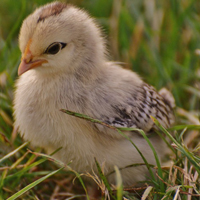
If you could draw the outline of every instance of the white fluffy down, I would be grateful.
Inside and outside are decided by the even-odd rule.
[[[122,168],[135,163],[145,163],[135,148],[131,143],[117,132],[100,125],[96,125],[81,119],[66,114],[60,111],[60,109],[67,109],[76,112],[82,113],[101,120],[107,123],[114,122],[126,124],[126,118],[117,119],[123,115],[122,111],[130,114],[130,116],[125,115],[129,121],[132,120],[133,126],[141,128],[147,132],[154,127],[153,123],[144,113],[150,113],[152,108],[147,100],[145,91],[143,87],[144,83],[136,73],[123,69],[115,64],[108,62],[105,49],[104,40],[98,27],[94,21],[86,12],[72,6],[67,6],[60,13],[47,16],[43,21],[37,22],[44,9],[51,9],[61,3],[55,2],[38,9],[24,20],[21,30],[19,40],[20,48],[23,56],[25,56],[25,50],[29,41],[31,40],[29,48],[34,60],[41,59],[46,59],[48,62],[29,70],[20,76],[16,83],[16,87],[14,103],[14,109],[15,125],[25,140],[29,140],[33,145],[43,147],[49,154],[61,147],[63,148],[53,156],[65,163],[72,161],[71,167],[80,172],[91,172],[92,168],[96,173],[97,171],[94,160],[95,157],[101,165],[105,162],[105,173],[111,173],[114,169],[114,165]],[[139,181],[145,180],[149,170],[144,166],[126,168],[121,171],[123,179],[125,185],[129,185]],[[137,146],[150,164],[155,164],[155,159],[151,149],[142,136],[135,132],[128,132],[127,134]],[[166,149],[161,139],[155,134],[150,134],[149,138],[155,148],[160,156],[164,154]],[[67,46],[54,55],[44,53],[45,49],[54,42],[62,42],[67,44]],[[144,104],[144,111],[142,114],[144,120],[135,120],[137,108]],[[159,119],[162,124],[166,125],[167,117],[163,116],[163,120]],[[166,105],[169,112],[170,118],[173,118],[172,110],[169,110],[170,106]],[[110,175],[109,179],[113,184],[115,180],[114,175]],[[162,103],[165,108],[163,97],[156,93]],[[157,107],[155,106],[153,115],[156,117]],[[171,126],[170,122],[165,126]],[[141,116],[137,112],[137,117]]]

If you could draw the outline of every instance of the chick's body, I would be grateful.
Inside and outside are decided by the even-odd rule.
[[[91,18],[85,12],[74,7],[57,2],[47,5],[38,9],[24,21],[21,30],[19,41],[22,54],[22,60],[19,70],[20,77],[17,81],[14,105],[15,124],[19,129],[25,140],[29,140],[33,145],[43,147],[49,154],[61,147],[63,148],[53,156],[65,163],[72,161],[71,167],[80,172],[91,172],[92,168],[96,172],[94,157],[101,164],[105,162],[105,174],[113,171],[114,164],[121,168],[136,163],[143,163],[143,160],[135,148],[130,142],[115,131],[106,127],[89,122],[66,114],[60,111],[60,109],[66,109],[85,114],[111,125],[119,127],[128,127],[141,128],[147,133],[155,128],[150,116],[151,115],[157,118],[163,126],[168,127],[173,123],[174,117],[172,109],[173,105],[173,97],[166,98],[167,92],[160,95],[150,86],[146,84],[133,72],[123,69],[115,63],[108,62],[105,54],[104,41],[97,26]],[[124,169],[121,172],[125,184],[131,184],[145,179],[147,171],[146,167],[141,166]],[[150,164],[156,164],[152,151],[144,139],[137,132],[129,132],[128,135],[138,147]],[[151,141],[160,156],[165,152],[162,141],[156,134],[150,136]],[[112,175],[110,179],[112,183],[114,179]]]

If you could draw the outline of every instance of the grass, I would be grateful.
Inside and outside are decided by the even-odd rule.
[[[24,143],[13,126],[12,106],[14,82],[17,77],[17,70],[20,60],[17,38],[22,20],[38,6],[51,1],[45,0],[24,1],[20,0],[14,3],[8,0],[0,0],[0,22],[1,26],[0,37],[0,199],[22,199],[102,199],[111,197],[118,200],[124,197],[128,199],[173,199],[192,200],[199,199],[200,191],[200,133],[200,123],[199,119],[200,113],[200,30],[199,15],[200,2],[193,0],[171,0],[167,1],[123,0],[116,1],[112,0],[84,0],[69,1],[86,9],[93,16],[97,18],[97,22],[101,25],[108,42],[108,47],[111,53],[110,59],[128,63],[125,67],[132,69],[142,76],[145,81],[159,89],[163,87],[170,89],[175,97],[177,106],[175,111],[177,122],[170,130],[166,130],[154,119],[160,130],[157,134],[166,136],[168,145],[172,150],[168,165],[160,165],[157,155],[150,143],[149,144],[155,156],[157,173],[151,180],[140,187],[133,186],[129,188],[124,188],[121,183],[120,169],[115,168],[118,184],[114,189],[107,181],[102,169],[98,165],[98,157],[96,161],[99,173],[99,177],[94,174],[87,174],[90,178],[95,180],[96,184],[101,190],[101,195],[93,194],[94,186],[82,180],[82,176],[68,167],[69,171],[61,170],[65,165],[42,153],[42,149],[29,150],[28,143]],[[147,141],[149,140],[142,131],[138,130]],[[144,157],[144,162],[137,165],[147,164]],[[119,134],[123,134],[122,130],[117,130]],[[93,123],[101,123],[94,120]],[[153,166],[149,165],[149,171]]]

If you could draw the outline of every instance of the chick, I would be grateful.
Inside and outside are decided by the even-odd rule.
[[[49,154],[61,147],[63,148],[53,156],[65,163],[72,161],[71,167],[78,172],[86,172],[97,171],[94,158],[96,158],[100,164],[104,164],[104,173],[108,174],[113,171],[115,165],[120,167],[124,185],[128,185],[145,180],[148,172],[146,166],[124,168],[131,164],[144,162],[135,147],[126,139],[115,131],[104,126],[95,124],[66,114],[59,110],[65,109],[84,114],[116,127],[130,127],[143,129],[147,133],[159,156],[165,153],[165,148],[161,139],[155,134],[151,134],[152,130],[156,128],[150,116],[157,118],[162,125],[167,128],[175,121],[173,112],[174,102],[173,96],[166,90],[159,93],[151,86],[147,84],[134,72],[121,68],[118,64],[108,61],[104,38],[102,36],[100,29],[93,19],[84,11],[71,5],[58,2],[54,2],[39,8],[25,19],[22,25],[19,37],[19,44],[22,55],[21,63],[18,69],[19,78],[16,83],[14,103],[14,111],[15,125],[25,140],[29,140],[35,146],[43,147]],[[136,132],[125,132],[137,146],[150,164],[155,164],[155,160],[151,149],[143,137]],[[114,176],[113,174],[107,177],[114,184]]]

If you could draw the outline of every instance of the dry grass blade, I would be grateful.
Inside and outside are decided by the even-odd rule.
[[[173,200],[177,200],[179,197],[180,188],[179,186],[176,190],[176,192]]]
[[[26,142],[19,147],[5,156],[4,157],[0,159],[0,163],[7,159],[15,154],[23,148],[29,144],[29,142]]]
[[[200,166],[198,162],[193,153],[189,151],[186,147],[178,143],[174,137],[163,127],[160,124],[154,117],[151,117],[156,125],[160,128],[161,131],[167,135],[172,142],[174,142],[175,145],[177,149],[178,150],[186,156],[194,166],[195,168],[198,172],[200,175]]]
[[[52,176],[57,173],[64,168],[59,168],[61,169],[56,170],[45,176],[39,179],[28,185],[24,188],[16,193],[12,196],[7,199],[8,200],[13,200],[19,197],[23,194],[37,185],[43,181],[51,176]]]
[[[89,196],[88,196],[86,188],[84,183],[81,177],[81,175],[72,169],[71,169],[69,165],[70,165],[71,162],[67,164],[65,164],[59,160],[56,159],[51,156],[52,155],[54,154],[62,148],[60,148],[58,149],[49,156],[49,155],[44,154],[30,151],[29,149],[29,151],[34,154],[38,156],[40,156],[44,157],[44,158],[56,163],[62,167],[62,168],[66,168],[75,174],[76,176],[79,180],[85,191],[87,199],[89,200]]]
[[[171,134],[178,144],[173,142],[174,151],[170,154],[170,158],[174,163],[168,167],[162,167],[163,174],[162,181],[165,186],[165,191],[161,191],[159,187],[160,174],[151,183],[151,185],[156,185],[149,193],[147,199],[170,199],[177,198],[177,200],[199,200],[200,189],[200,172],[198,168],[200,161],[200,138],[199,134],[200,128],[200,71],[199,67],[200,55],[200,50],[198,44],[200,44],[200,39],[199,35],[200,29],[199,23],[200,13],[198,10],[199,6],[199,1],[195,0],[171,1],[166,1],[146,0],[142,1],[124,0],[117,1],[107,0],[89,0],[85,1],[81,0],[68,0],[68,2],[85,8],[91,15],[97,17],[97,22],[111,39],[107,49],[114,47],[114,51],[110,51],[112,56],[122,62],[115,63],[124,67],[123,61],[129,64],[127,68],[133,69],[150,84],[157,88],[166,87],[172,92],[175,98],[178,109],[175,111],[177,122],[175,126],[168,129],[168,131],[172,131],[176,135]],[[44,162],[47,160],[56,161],[44,157],[40,159],[41,155],[27,153],[27,150],[22,149],[13,154],[6,155],[24,143],[17,133],[17,129],[13,129],[12,105],[14,82],[17,77],[17,68],[20,61],[20,51],[18,47],[17,41],[19,29],[25,16],[31,13],[35,7],[39,6],[45,2],[52,2],[52,0],[36,1],[29,1],[19,0],[14,2],[9,0],[2,0],[0,4],[0,19],[1,28],[0,35],[0,143],[1,146],[0,151],[0,200],[4,200],[27,185],[27,181],[32,182],[49,172],[49,168],[54,171],[55,165],[51,162]],[[73,178],[72,174],[67,173],[67,178],[59,174],[54,175],[53,179],[45,180],[43,186],[36,191],[32,189],[28,196],[23,196],[22,199],[52,199],[57,199],[62,200],[67,199],[85,199],[83,188],[81,184],[73,184]],[[142,194],[147,187],[139,187],[135,186],[124,188],[124,194],[128,195],[122,199],[126,200],[138,199],[138,193]],[[98,199],[109,198],[108,190],[100,177],[94,174],[93,177],[103,192],[103,196]],[[160,135],[167,135],[167,132],[159,131]],[[137,164],[129,167],[144,165],[141,162]],[[105,124],[109,128],[116,129]],[[52,191],[54,191],[54,196],[52,196]],[[102,123],[95,121],[95,123]]]
[[[150,193],[153,188],[152,186],[148,186],[144,192],[142,196],[141,200],[146,200],[146,199]]]
[[[116,200],[116,198],[113,194],[113,192],[111,188],[109,183],[108,182],[107,178],[105,177],[104,173],[99,164],[97,160],[96,159],[95,157],[95,161],[99,175],[106,187],[108,191],[110,196],[115,200]]]
[[[196,116],[190,112],[187,111],[182,108],[177,108],[177,113],[182,116],[186,117],[192,124],[200,126],[200,121],[198,117],[199,116]]]
[[[0,130],[0,135],[3,139],[4,141],[10,145],[11,145],[11,143],[7,137],[6,138],[5,134],[3,134]]]

